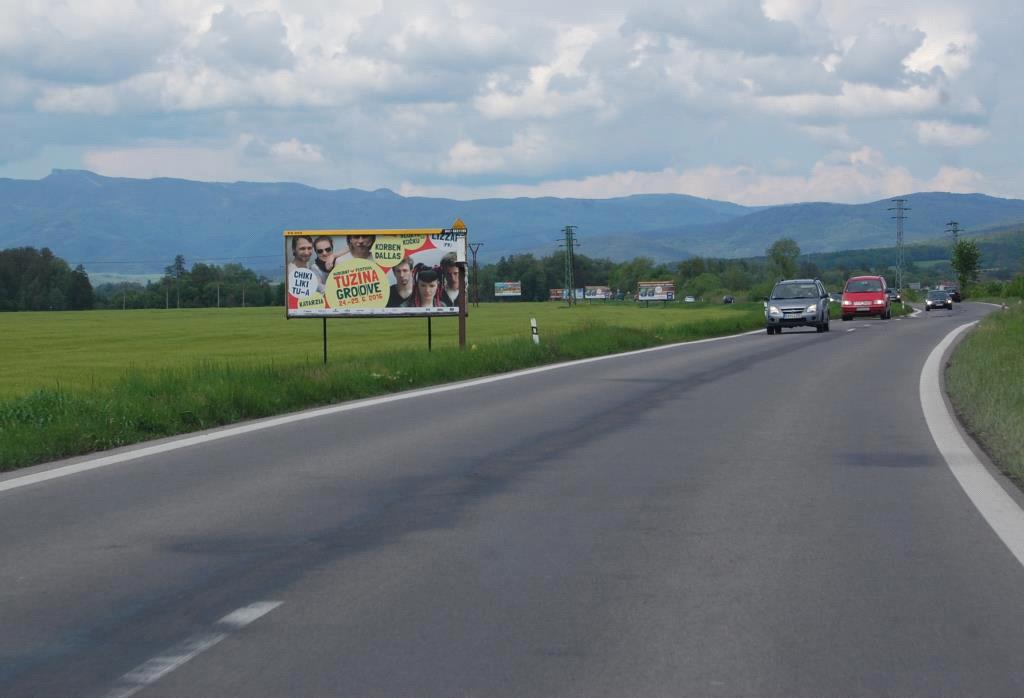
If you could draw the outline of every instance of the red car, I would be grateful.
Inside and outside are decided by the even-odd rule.
[[[891,315],[891,306],[884,277],[878,276],[856,276],[847,280],[841,300],[841,316],[843,321],[848,321],[854,317],[871,316],[877,316],[881,319],[889,319]]]

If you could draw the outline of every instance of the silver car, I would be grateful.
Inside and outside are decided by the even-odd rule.
[[[780,334],[783,327],[814,326],[817,332],[829,332],[829,295],[819,279],[795,279],[781,281],[775,285],[770,296],[765,299],[765,326],[768,334]]]

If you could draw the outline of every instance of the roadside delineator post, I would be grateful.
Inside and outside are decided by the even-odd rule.
[[[536,318],[531,318],[530,322],[531,326],[531,331],[533,343],[536,345],[539,345],[539,337],[538,326]]]

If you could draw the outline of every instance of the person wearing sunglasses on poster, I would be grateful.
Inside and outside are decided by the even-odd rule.
[[[315,260],[312,267],[320,280],[321,284],[326,284],[326,280],[332,269],[334,268],[336,257],[334,253],[334,247],[333,238],[326,236],[319,236],[314,241],[314,252]]]

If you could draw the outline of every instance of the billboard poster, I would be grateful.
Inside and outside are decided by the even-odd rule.
[[[566,290],[561,288],[556,289],[549,289],[549,300],[554,301],[559,301],[566,300],[568,297]]]
[[[507,282],[495,282],[495,289],[494,294],[496,298],[517,298],[521,297],[521,281],[509,281]]]
[[[611,298],[611,291],[609,287],[605,286],[584,286],[584,293],[586,300],[606,300]]]
[[[285,257],[286,317],[349,317],[458,315],[459,275],[464,272],[466,256],[466,230],[460,220],[450,229],[352,230],[291,230],[284,233]]]
[[[585,297],[585,288],[574,288],[573,291],[573,297],[577,300],[583,300]]]
[[[639,281],[638,286],[637,301],[670,301],[674,300],[675,292],[673,281]]]

